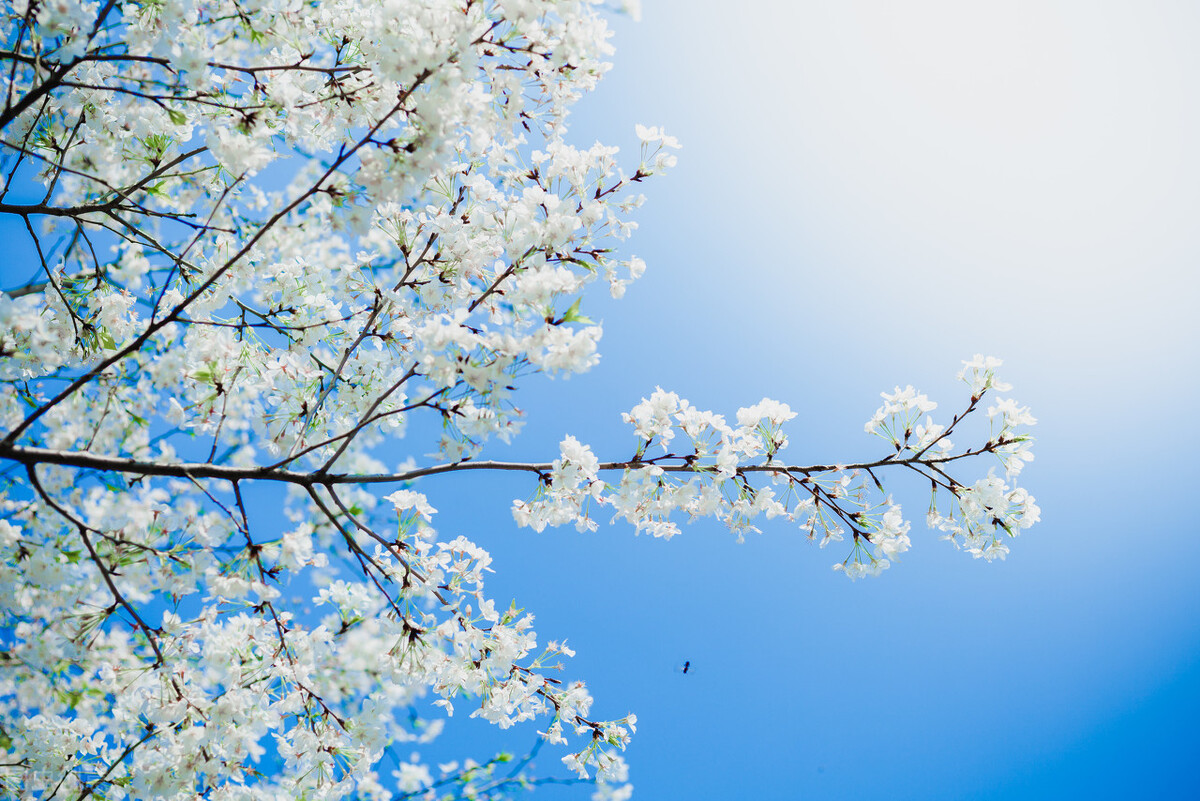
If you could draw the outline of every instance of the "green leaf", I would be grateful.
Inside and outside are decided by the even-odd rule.
[[[595,321],[586,316],[582,315],[579,310],[582,299],[580,296],[567,310],[561,319],[565,322],[571,322],[585,324],[594,324]]]
[[[183,112],[173,109],[168,109],[167,112],[172,123],[179,126],[186,124],[187,118]]]

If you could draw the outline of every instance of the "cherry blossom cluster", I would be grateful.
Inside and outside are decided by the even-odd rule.
[[[967,485],[951,475],[964,459],[991,455],[1013,480],[1031,457],[1032,438],[1025,430],[1037,420],[1011,398],[997,398],[987,412],[992,427],[984,443],[957,450],[949,437],[974,412],[986,395],[1012,389],[994,377],[1000,360],[975,356],[958,376],[972,388],[967,408],[942,425],[931,418],[938,405],[910,386],[881,394],[884,402],[864,428],[890,442],[889,452],[879,459],[849,465],[793,465],[778,455],[789,444],[782,425],[796,416],[786,404],[767,399],[737,411],[735,425],[660,388],[622,417],[634,427],[638,444],[631,460],[602,464],[590,449],[569,436],[561,445],[561,456],[550,465],[531,500],[514,502],[513,513],[518,524],[541,529],[573,522],[580,531],[596,529],[594,515],[610,508],[613,522],[621,518],[653,536],[669,538],[679,533],[678,520],[714,517],[742,540],[746,532],[760,532],[755,521],[783,517],[823,547],[852,535],[852,552],[834,567],[852,578],[878,574],[911,547],[910,525],[882,483],[881,474],[896,467],[921,477],[931,491],[928,524],[977,558],[1003,559],[1010,550],[1004,540],[1039,521],[1039,509],[1028,492],[994,475],[994,465],[985,477]],[[603,471],[620,472],[611,483],[600,477]],[[937,511],[939,491],[948,498]]]
[[[658,130],[637,128],[640,155],[619,163],[618,148],[569,142],[567,112],[604,75],[612,49],[600,4],[586,0],[182,0],[171,2],[22,0],[4,5],[1,211],[25,227],[34,261],[5,276],[0,302],[0,456],[8,465],[0,491],[3,663],[0,685],[0,794],[27,797],[403,797],[451,788],[467,797],[496,798],[539,782],[534,762],[464,761],[434,771],[411,750],[435,737],[456,707],[504,727],[538,719],[548,744],[578,743],[563,762],[582,777],[598,772],[605,795],[628,794],[623,749],[635,719],[592,720],[586,685],[553,677],[569,647],[538,643],[529,614],[499,611],[482,587],[489,556],[465,538],[438,539],[425,498],[409,488],[381,497],[353,478],[413,467],[377,455],[412,426],[441,428],[444,459],[472,457],[490,437],[512,437],[521,417],[512,397],[520,376],[584,371],[596,362],[600,328],[585,317],[580,294],[599,279],[618,297],[646,265],[617,251],[642,200],[634,185],[672,166],[677,143]],[[246,497],[266,480],[288,484],[283,532],[258,518]]]

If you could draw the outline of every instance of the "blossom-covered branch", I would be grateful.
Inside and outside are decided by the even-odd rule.
[[[561,457],[546,470],[539,466],[543,481],[532,499],[514,504],[516,521],[537,529],[572,522],[581,530],[596,528],[592,511],[611,506],[614,520],[620,518],[655,536],[669,538],[679,532],[677,518],[716,517],[741,538],[755,527],[755,519],[786,518],[823,546],[852,535],[852,553],[834,567],[853,577],[877,575],[910,546],[909,525],[879,478],[887,469],[902,468],[918,475],[931,489],[928,523],[976,557],[1001,560],[1010,551],[1004,540],[1039,521],[1040,511],[1026,490],[1008,486],[1031,457],[1032,438],[1024,429],[1037,421],[1011,399],[997,399],[987,412],[991,430],[980,443],[957,451],[948,436],[979,408],[986,395],[1011,389],[994,377],[1000,360],[976,356],[959,375],[972,389],[967,407],[944,426],[920,417],[938,406],[911,387],[881,394],[885,402],[866,425],[867,432],[878,434],[890,444],[889,453],[875,460],[844,464],[794,465],[778,457],[789,442],[782,425],[796,416],[786,404],[766,399],[751,407],[739,409],[732,427],[722,416],[698,409],[673,393],[658,390],[623,417],[635,426],[639,443],[633,460],[625,463],[600,463],[591,450],[570,436],[561,444]],[[989,455],[1005,470],[1005,479],[989,474],[967,485],[949,473]],[[622,469],[620,483],[609,484],[599,479],[602,470]],[[769,485],[754,486],[753,476],[765,477]],[[947,499],[938,507],[938,491]]]

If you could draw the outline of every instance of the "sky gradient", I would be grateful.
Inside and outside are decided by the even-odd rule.
[[[536,613],[543,638],[566,638],[579,651],[568,672],[589,681],[601,718],[637,712],[640,727],[629,754],[636,797],[648,799],[1110,799],[1200,796],[1192,761],[1200,749],[1200,587],[1195,465],[1200,227],[1200,96],[1195,90],[1200,13],[1185,3],[798,3],[647,0],[642,22],[617,21],[615,69],[573,117],[573,140],[636,147],[633,124],[661,125],[683,142],[678,169],[651,183],[631,249],[650,266],[622,301],[586,298],[583,311],[606,322],[602,363],[586,376],[528,384],[526,433],[493,458],[550,458],[567,432],[592,445],[601,460],[631,453],[634,439],[618,416],[659,385],[727,416],[767,395],[793,406],[788,458],[805,463],[881,454],[882,442],[861,433],[883,390],[912,382],[949,411],[966,401],[953,375],[977,351],[1006,359],[1000,374],[1038,418],[1036,458],[1021,478],[1042,506],[1042,522],[1015,541],[1006,563],[976,562],[923,528],[920,487],[892,485],[914,520],[913,549],[879,579],[851,583],[829,569],[844,553],[816,549],[783,522],[739,545],[719,526],[697,523],[669,543],[636,537],[619,523],[591,533],[517,530],[506,503],[533,490],[519,477],[425,482],[443,534],[470,533],[497,558],[490,589]]]

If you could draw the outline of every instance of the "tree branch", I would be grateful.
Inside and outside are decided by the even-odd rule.
[[[490,460],[452,462],[396,473],[364,474],[338,474],[291,470],[273,467],[242,467],[190,462],[167,463],[128,457],[109,456],[87,452],[73,452],[0,443],[0,458],[26,465],[48,464],[143,476],[158,476],[191,479],[215,479],[231,481],[262,480],[293,484],[305,487],[323,485],[397,483],[432,475],[477,470],[527,472],[543,475],[554,469],[553,462],[510,462]],[[799,473],[804,475],[874,469],[890,466],[940,465],[988,452],[992,448],[986,447],[950,456],[900,459],[889,457],[873,461],[838,465],[819,464],[809,465],[762,464],[738,466],[735,472],[739,475],[758,473]],[[677,464],[631,460],[600,463],[600,471],[616,471],[654,466],[668,473],[712,474],[717,472],[715,465]]]

